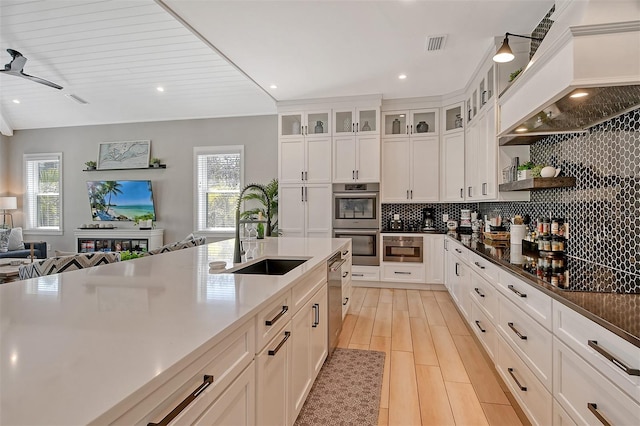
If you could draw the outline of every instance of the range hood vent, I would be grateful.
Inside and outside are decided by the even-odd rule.
[[[640,3],[635,0],[568,0],[560,11],[556,10],[557,18],[539,48],[525,69],[499,99],[500,115],[498,134],[501,145],[518,145],[529,144],[550,134],[585,132],[588,128],[634,109],[640,108],[640,19],[631,22],[628,17],[640,17]],[[573,97],[579,92],[587,93],[584,97]]]

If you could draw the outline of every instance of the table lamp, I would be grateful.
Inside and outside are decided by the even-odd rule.
[[[0,197],[0,209],[3,210],[3,223],[2,228],[7,228],[6,221],[6,216],[9,216],[10,220],[10,224],[9,228],[13,228],[13,221],[11,213],[8,213],[7,210],[13,210],[17,209],[17,197],[7,196],[3,197]]]

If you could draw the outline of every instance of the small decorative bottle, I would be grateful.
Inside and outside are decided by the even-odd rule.
[[[394,119],[393,123],[392,124],[392,134],[400,134],[400,123],[399,119]]]
[[[323,129],[323,125],[322,121],[317,121],[316,125],[315,126],[314,131],[316,134],[320,134],[324,133]]]
[[[371,130],[371,126],[370,128],[368,121],[365,121],[362,127],[362,131],[369,131]]]
[[[463,124],[463,120],[462,119],[461,114],[456,114],[455,123],[455,128],[462,128]]]

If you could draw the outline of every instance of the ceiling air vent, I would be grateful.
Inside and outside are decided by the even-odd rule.
[[[73,100],[78,103],[83,104],[88,104],[88,101],[85,100],[76,95],[72,94],[65,94],[66,97]]]
[[[438,51],[443,49],[446,41],[447,35],[435,35],[433,36],[429,36],[427,37],[425,50],[428,52],[434,51]]]

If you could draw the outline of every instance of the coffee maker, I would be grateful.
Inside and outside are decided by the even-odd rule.
[[[435,225],[435,217],[434,208],[424,208],[422,211],[422,231],[428,232],[436,230]]]

